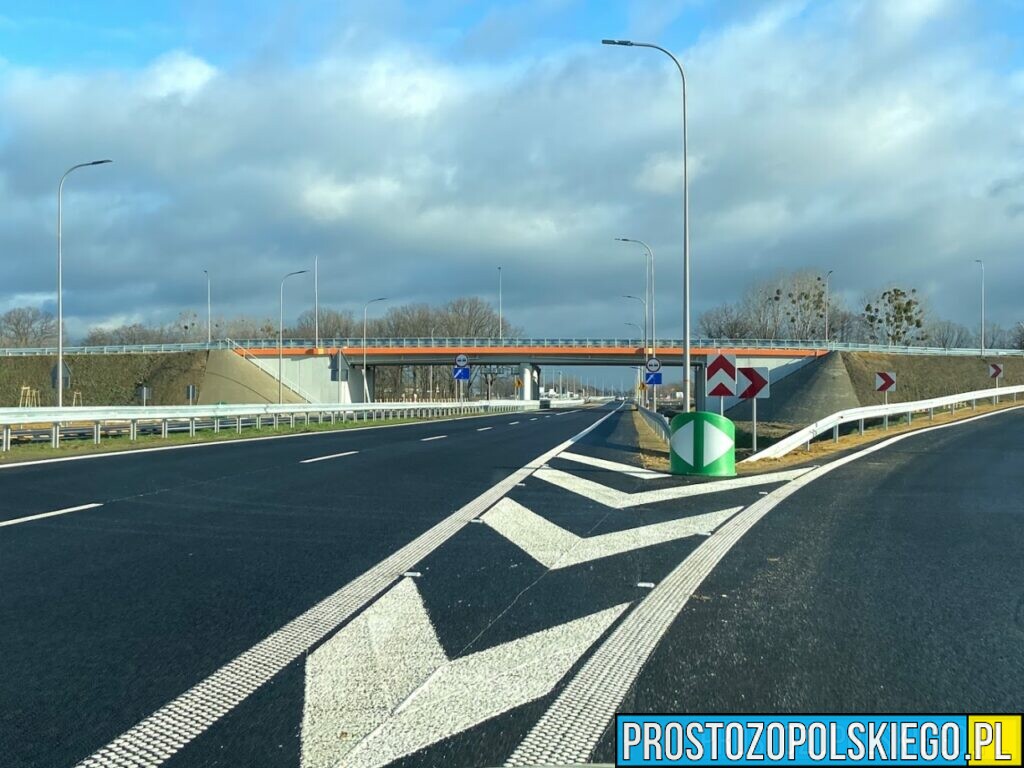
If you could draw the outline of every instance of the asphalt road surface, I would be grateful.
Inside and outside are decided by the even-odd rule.
[[[1019,711],[1024,705],[1024,441],[1024,410],[910,436],[824,467],[714,483],[695,483],[640,470],[630,419],[610,406],[238,442],[0,469],[0,751],[5,766],[494,766],[613,760],[610,722],[615,711]]]

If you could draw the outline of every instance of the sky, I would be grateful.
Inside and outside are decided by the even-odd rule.
[[[172,321],[183,310],[205,313],[205,268],[212,275],[214,314],[276,318],[280,276],[319,261],[321,305],[358,311],[369,297],[437,303],[472,294],[497,303],[497,266],[502,266],[505,316],[530,336],[607,337],[631,335],[640,309],[620,295],[643,291],[643,251],[614,237],[646,239],[655,251],[659,337],[682,335],[681,81],[668,58],[654,50],[599,45],[605,36],[655,42],[677,53],[687,73],[693,315],[739,298],[749,283],[795,269],[834,270],[831,287],[849,306],[892,284],[919,289],[933,314],[975,326],[979,307],[979,258],[986,262],[988,319],[1010,327],[1023,319],[1024,258],[1024,5],[1018,0],[722,0],[474,2],[463,0],[320,2],[54,2],[3,0],[0,11],[0,310],[25,305],[55,308],[56,194],[59,177],[73,163],[110,157],[113,164],[77,171],[64,185],[65,314],[72,337],[93,326]],[[312,283],[305,275],[287,284],[288,317],[312,307]]]

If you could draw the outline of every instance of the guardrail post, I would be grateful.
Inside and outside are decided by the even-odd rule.
[[[129,431],[130,441],[135,441],[137,437],[137,420],[130,420],[130,429]]]
[[[972,400],[972,410],[976,410],[977,406],[977,399],[975,398],[973,399]]]
[[[2,438],[0,441],[0,451],[5,452],[9,451],[11,448],[11,425],[3,425]]]
[[[51,427],[51,447],[55,449],[59,447],[60,440],[59,427],[59,423],[53,423]]]
[[[294,429],[296,420],[296,416],[294,412],[290,414],[290,427]]]
[[[833,442],[838,442],[839,438],[839,426],[837,423],[833,428]]]
[[[279,427],[279,416],[276,412],[273,416],[273,427],[276,431]]]
[[[99,421],[93,423],[93,445],[99,445],[101,440],[101,425]]]
[[[908,411],[907,416],[907,422],[908,426],[911,425],[912,421],[912,411]]]
[[[220,420],[219,416],[215,416],[213,425],[214,429],[214,433],[219,433],[220,429]]]
[[[883,420],[884,428],[887,432],[889,425],[889,417],[887,412],[885,415],[884,413]]]
[[[194,438],[196,430],[196,418],[189,418],[189,436]]]
[[[255,427],[257,431],[261,431],[262,421],[262,415],[258,413],[255,417]]]
[[[242,416],[240,413],[236,418],[236,434],[241,434],[242,430]]]
[[[161,423],[161,435],[165,440],[168,436],[168,422],[165,418]]]
[[[331,423],[333,426],[336,422],[336,415],[337,415],[335,411],[331,411],[330,418],[331,416]]]
[[[934,420],[934,411],[935,411],[934,407],[930,407],[932,408],[929,408],[929,421]]]
[[[863,418],[859,419],[859,433],[862,437],[863,436],[865,432],[865,421]]]

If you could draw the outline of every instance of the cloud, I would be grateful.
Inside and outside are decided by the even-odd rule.
[[[329,44],[297,61],[255,59],[217,65],[183,48],[172,49],[140,69],[45,70],[7,64],[0,71],[0,243],[5,268],[0,304],[51,292],[56,179],[73,162],[110,155],[115,165],[76,173],[65,189],[66,307],[75,329],[126,317],[166,321],[205,302],[204,269],[211,269],[217,313],[274,314],[279,276],[321,258],[321,299],[332,306],[356,308],[373,292],[411,301],[442,301],[468,292],[496,301],[495,265],[503,264],[506,312],[531,334],[620,335],[627,310],[617,297],[637,279],[636,260],[611,239],[617,235],[646,239],[658,253],[660,331],[679,334],[681,192],[679,79],[670,62],[656,51],[574,43],[526,53],[512,44],[491,60],[479,52],[469,61],[397,36],[357,48]],[[836,292],[855,296],[892,280],[934,288],[929,302],[937,312],[963,322],[974,315],[961,293],[975,257],[985,256],[990,276],[989,313],[1009,325],[1020,307],[1012,286],[1024,277],[1016,251],[1024,231],[1024,165],[1020,158],[1021,74],[991,66],[984,34],[962,35],[955,22],[966,11],[958,2],[904,4],[860,2],[754,4],[709,24],[681,54],[688,74],[694,312],[741,295],[746,281],[787,269],[833,269]],[[549,16],[546,11],[517,16],[516,36],[528,39]],[[464,49],[495,33],[493,19],[465,32]],[[361,39],[343,25],[336,34],[346,41]],[[298,283],[290,307],[304,309]]]

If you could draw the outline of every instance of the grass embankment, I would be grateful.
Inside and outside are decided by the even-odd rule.
[[[926,413],[915,413],[908,425],[906,414],[890,418],[888,430],[880,423],[869,423],[861,436],[856,424],[844,426],[846,433],[841,433],[838,441],[834,441],[830,435],[824,435],[812,442],[810,448],[800,447],[777,459],[763,459],[756,462],[741,464],[741,460],[750,456],[752,443],[751,422],[736,422],[737,474],[752,474],[789,468],[809,464],[819,464],[837,456],[893,436],[942,424],[964,420],[977,415],[1024,406],[1024,399],[1016,402],[1010,397],[997,404],[979,402],[976,409],[969,406],[957,408],[955,412],[944,410],[936,413],[931,421]],[[669,472],[669,453],[664,441],[644,419],[634,412],[633,419],[639,442],[641,460],[646,468],[662,472]],[[758,423],[758,449],[763,449],[792,432],[793,426]]]
[[[297,423],[294,429],[282,420],[277,429],[266,425],[258,431],[254,426],[246,426],[238,433],[233,423],[226,419],[217,433],[211,428],[197,430],[194,438],[185,433],[171,432],[167,438],[156,435],[139,435],[135,441],[128,440],[127,432],[123,435],[104,436],[99,446],[93,444],[91,438],[62,440],[60,448],[53,449],[48,442],[20,443],[15,441],[11,451],[0,453],[0,464],[68,457],[82,455],[116,453],[142,449],[179,445],[216,443],[249,438],[267,438],[276,436],[306,434],[378,427],[453,419],[449,416],[432,418],[396,418],[352,421],[305,425]],[[454,418],[473,418],[467,416]]]
[[[82,404],[88,406],[123,405],[136,403],[136,388],[144,383],[151,389],[151,405],[171,405],[185,402],[185,387],[190,384],[201,386],[204,380],[208,352],[90,355],[67,355],[65,361],[71,372],[71,385],[65,392],[65,403],[71,406],[74,392],[81,392]],[[39,390],[41,407],[54,406],[55,391],[52,386],[51,373],[56,363],[54,356],[0,357],[0,407],[18,407],[21,387],[26,386]]]

